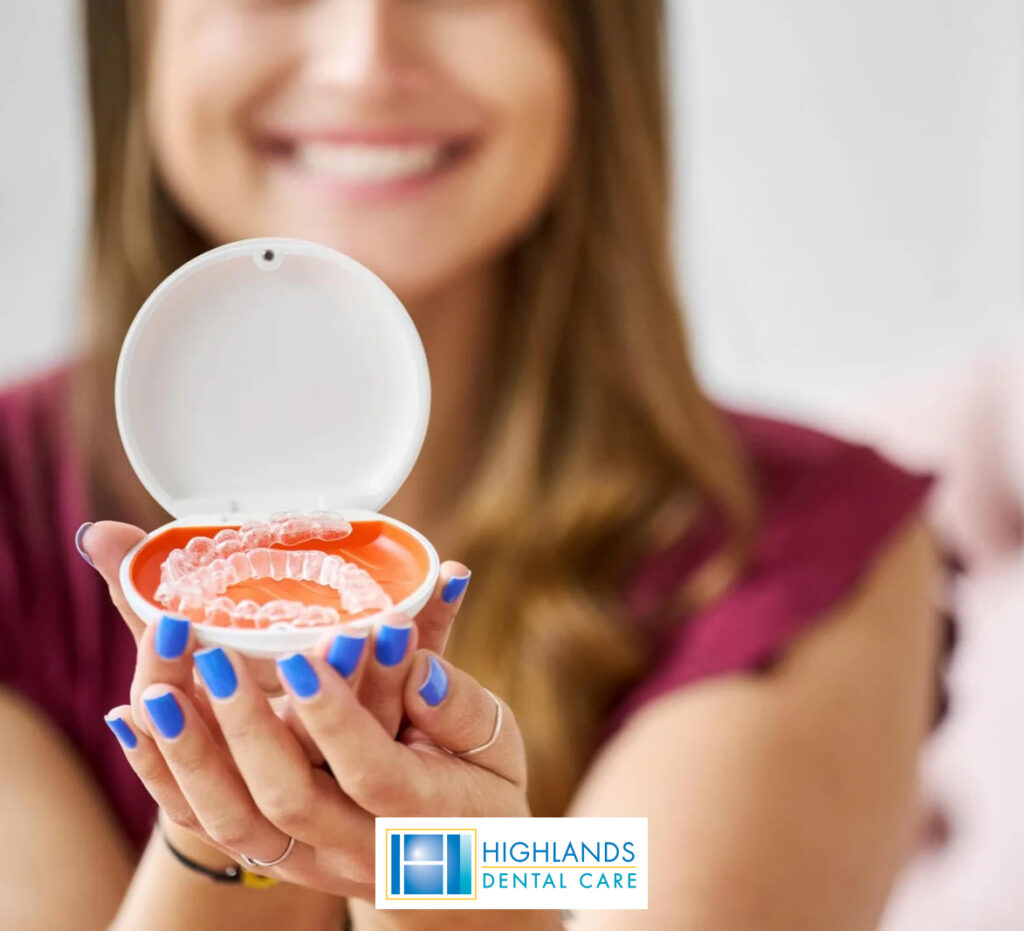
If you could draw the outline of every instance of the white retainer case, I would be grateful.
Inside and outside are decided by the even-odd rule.
[[[419,454],[429,419],[430,387],[426,357],[416,329],[401,303],[380,279],[353,259],[320,245],[292,239],[264,238],[231,243],[202,254],[170,275],[146,301],[126,335],[117,368],[115,398],[118,427],[127,456],[144,487],[175,520],[147,535],[124,557],[119,578],[130,608],[147,624],[169,613],[192,620],[199,645],[226,645],[252,657],[274,657],[308,649],[344,630],[369,631],[391,610],[414,616],[429,599],[439,574],[439,560],[433,545],[415,529],[379,513],[407,478]]]

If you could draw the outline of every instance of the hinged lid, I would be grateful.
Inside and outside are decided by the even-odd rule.
[[[115,397],[119,433],[132,466],[151,495],[174,517],[237,512],[253,517],[279,510],[362,508],[379,511],[401,486],[417,459],[429,421],[430,385],[425,354],[415,327],[399,300],[375,275],[354,260],[324,246],[298,240],[266,238],[236,242],[205,253],[174,272],[148,298],[128,331],[118,364]]]

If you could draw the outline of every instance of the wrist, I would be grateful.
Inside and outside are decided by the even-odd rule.
[[[175,824],[161,813],[158,817],[157,830],[162,833],[167,843],[177,851],[204,868],[219,872],[238,865],[237,861],[218,848],[198,837],[193,831]]]

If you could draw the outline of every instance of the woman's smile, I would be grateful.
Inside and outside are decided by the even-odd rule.
[[[268,133],[260,145],[272,168],[283,171],[290,182],[308,189],[316,196],[344,202],[373,202],[410,197],[462,167],[475,149],[475,140],[473,136],[417,131],[360,129],[327,130]]]

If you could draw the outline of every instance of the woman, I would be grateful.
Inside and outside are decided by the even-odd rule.
[[[695,383],[680,326],[667,240],[667,167],[658,4],[601,0],[152,0],[86,5],[95,168],[85,352],[75,367],[7,392],[0,421],[0,593],[4,631],[0,733],[19,751],[0,762],[9,809],[2,867],[11,880],[4,923],[45,928],[74,914],[76,927],[102,926],[120,907],[119,928],[337,927],[346,912],[356,928],[437,926],[440,914],[372,910],[372,851],[365,828],[374,813],[638,815],[650,817],[650,911],[628,917],[636,928],[862,929],[873,926],[901,857],[913,808],[915,758],[934,712],[939,628],[930,605],[935,562],[917,514],[928,480],[898,471],[869,451],[798,427],[715,409]],[[131,317],[164,275],[210,245],[265,233],[315,239],[356,257],[388,282],[412,313],[427,351],[433,382],[432,424],[417,468],[388,509],[475,569],[474,589],[453,625],[469,573],[449,562],[432,605],[411,626],[396,618],[383,643],[331,645],[331,654],[287,659],[275,716],[249,671],[229,653],[193,655],[194,635],[172,619],[142,633],[116,588],[116,563],[142,532],[122,523],[83,525],[77,543],[108,585],[64,543],[88,517],[117,515],[148,527],[163,521],[127,469],[111,419],[112,366]],[[244,855],[279,864],[266,872],[287,882],[264,891],[211,881],[198,870],[225,872]],[[442,919],[455,926],[555,927],[556,914],[464,912]],[[162,822],[133,879],[131,857],[152,826],[157,800]],[[582,913],[579,928],[620,927],[622,915]]]

